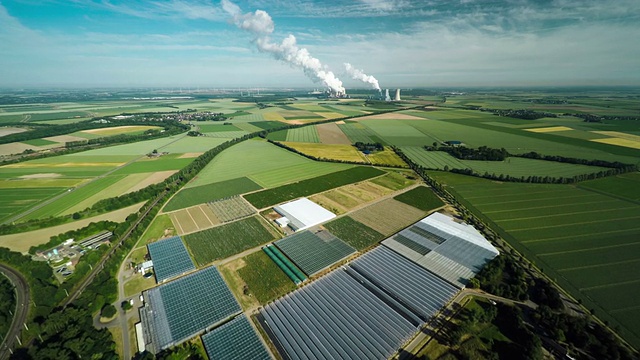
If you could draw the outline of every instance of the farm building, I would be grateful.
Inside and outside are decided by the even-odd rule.
[[[158,284],[191,271],[195,270],[195,266],[184,244],[179,236],[175,236],[146,245],[154,265],[156,280]]]
[[[153,269],[153,261],[151,260],[150,260],[143,262],[140,266],[140,272],[143,274],[145,274]]]
[[[278,219],[277,222],[280,226],[288,220],[288,225],[292,230],[297,231],[303,230],[322,223],[336,217],[336,215],[306,198],[302,198],[297,200],[293,201],[274,207],[274,210],[287,220]]]
[[[395,235],[383,241],[382,244],[434,273],[453,284],[461,288],[465,287],[469,280],[481,270],[483,266],[499,254],[498,250],[494,247],[471,225],[456,222],[452,217],[439,213],[434,213]]]

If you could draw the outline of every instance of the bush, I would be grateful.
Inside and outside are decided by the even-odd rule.
[[[106,318],[111,318],[116,315],[117,311],[117,309],[111,304],[106,304],[101,310],[101,317]]]

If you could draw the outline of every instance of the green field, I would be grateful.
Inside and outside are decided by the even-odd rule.
[[[3,221],[28,209],[59,194],[64,192],[67,188],[51,187],[53,188],[39,187],[37,188],[23,188],[18,191],[14,188],[0,188],[0,221]]]
[[[246,177],[245,177],[194,187],[184,188],[171,199],[165,206],[163,210],[165,212],[177,210],[188,207],[241,194],[248,192],[262,189],[261,187]]]
[[[320,142],[316,126],[306,126],[304,127],[295,128],[287,130],[286,141],[291,142],[319,143]]]
[[[250,291],[261,304],[265,304],[295,289],[295,285],[291,280],[263,251],[258,251],[243,258],[246,265],[238,270],[239,276],[243,279]]]
[[[389,171],[386,175],[372,179],[371,182],[378,185],[382,186],[395,191],[403,189],[415,183],[414,173],[406,171]]]
[[[246,219],[194,233],[186,235],[183,238],[196,262],[201,266],[209,263],[215,260],[222,259],[273,240],[275,236],[264,226],[269,226],[264,221],[255,216]]]
[[[499,175],[502,174],[517,177],[542,176],[571,178],[578,175],[595,173],[608,170],[607,168],[600,167],[556,162],[515,157],[510,157],[503,161],[488,161],[466,160],[459,160],[445,152],[439,151],[428,151],[420,147],[401,147],[401,150],[416,163],[428,169],[444,170],[445,166],[449,169],[471,169],[475,172],[481,175],[486,173]]]
[[[607,183],[608,177],[599,182],[583,183],[616,193],[616,197],[607,195],[602,191],[593,191],[574,186],[564,185],[502,183],[448,173],[432,172],[431,174],[447,185],[447,189],[457,195],[474,211],[492,223],[492,227],[500,232],[504,238],[533,261],[564,288],[583,301],[586,306],[596,309],[598,317],[623,327],[621,335],[637,346],[640,342],[640,323],[630,320],[640,318],[640,311],[636,300],[640,294],[634,284],[640,283],[640,205],[637,201],[625,200],[623,190],[607,189],[607,185],[615,186],[615,181]],[[633,198],[638,188],[630,187],[629,198]],[[631,179],[637,179],[637,175],[632,175]]]
[[[375,132],[361,124],[357,122],[345,122],[347,123],[338,125],[339,127],[352,143],[360,142],[367,143],[373,143],[372,136],[378,136]]]
[[[331,233],[358,250],[363,250],[375,244],[384,239],[384,235],[357,221],[347,216],[343,216],[324,225]]]
[[[168,158],[161,157],[153,159],[145,159],[134,162],[115,171],[114,174],[129,174],[144,173],[173,170],[179,170],[191,163],[196,158]]]
[[[59,144],[56,142],[44,139],[33,139],[31,140],[26,140],[21,142],[23,143],[35,146],[43,146]]]
[[[23,220],[37,219],[64,214],[67,210],[72,208],[81,203],[87,199],[104,191],[112,185],[125,178],[125,175],[112,175],[100,178],[99,178],[85,185],[66,193],[60,198],[32,212],[23,218]],[[80,211],[84,209],[76,209]]]
[[[394,197],[394,199],[424,211],[430,211],[445,205],[444,203],[431,189],[424,186],[419,186],[401,194]]]
[[[341,186],[360,181],[385,174],[385,171],[370,167],[355,167],[353,168],[289,184],[245,195],[246,200],[259,209],[274,205],[286,201],[295,199],[299,197],[312,195],[321,192]]]
[[[216,156],[186,187],[194,187],[238,178],[247,177],[262,187],[267,188],[281,185],[291,182],[312,178],[348,168],[354,166],[349,164],[326,163],[313,161],[261,140],[249,140],[235,145]]]
[[[583,188],[601,192],[631,200],[640,201],[640,173],[630,173],[618,175],[614,177],[609,177],[580,183],[579,186]]]
[[[205,133],[220,132],[238,131],[242,131],[243,130],[233,125],[213,124],[207,124],[203,125],[197,124],[197,125],[201,132]]]

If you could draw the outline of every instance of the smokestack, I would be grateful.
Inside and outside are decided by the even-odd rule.
[[[344,63],[345,68],[347,73],[352,79],[360,81],[370,85],[376,90],[381,91],[378,80],[374,76],[365,74],[363,71],[354,67],[349,63]]]
[[[400,89],[396,89],[395,97],[394,100],[397,101],[401,101],[400,94]]]
[[[391,101],[391,98],[389,94],[389,89],[386,89],[385,92],[385,101]]]
[[[241,9],[235,4],[228,0],[222,0],[222,6],[225,11],[232,16],[235,25],[239,28],[249,32],[254,35],[254,41],[259,51],[269,53],[276,59],[287,63],[293,67],[302,69],[307,76],[315,82],[321,82],[330,90],[331,94],[339,97],[344,96],[346,91],[341,81],[316,58],[312,57],[307,48],[299,48],[295,37],[290,34],[280,43],[273,42],[270,37],[274,30],[275,26],[269,14],[262,10],[257,10],[253,13],[242,14]]]

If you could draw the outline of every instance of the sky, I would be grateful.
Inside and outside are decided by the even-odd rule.
[[[640,85],[640,1],[636,0],[339,0],[127,0],[0,0],[0,87],[269,87],[322,88],[337,80],[346,88],[366,88],[372,85],[354,79],[345,71],[345,62],[378,80],[381,87],[531,86]]]

